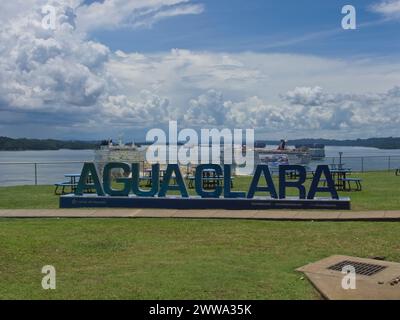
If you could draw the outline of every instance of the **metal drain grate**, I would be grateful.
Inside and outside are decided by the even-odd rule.
[[[371,276],[387,268],[386,267],[386,266],[363,263],[346,260],[326,268],[328,269],[342,272],[343,267],[350,265],[351,266],[355,268],[356,275],[357,274],[362,275]]]

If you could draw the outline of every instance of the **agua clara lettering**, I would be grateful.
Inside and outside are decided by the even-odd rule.
[[[340,200],[328,165],[319,165],[316,169],[307,192],[305,181],[307,177],[305,167],[297,165],[280,165],[279,170],[278,184],[275,183],[268,165],[257,165],[247,192],[243,191],[233,191],[231,187],[231,165],[202,164],[196,167],[194,179],[194,188],[197,195],[203,199],[216,199],[220,198],[233,199],[253,199],[257,193],[262,193],[266,198],[275,199],[287,199],[287,188],[296,189],[298,199],[314,200],[318,192],[326,194],[333,200]],[[143,198],[165,198],[170,191],[178,192],[182,199],[190,198],[184,178],[178,164],[169,164],[160,183],[160,164],[152,164],[151,185],[146,191],[140,187],[140,171],[139,164],[135,163],[131,164],[113,162],[105,165],[101,180],[94,163],[85,163],[74,196],[84,196],[85,190],[94,189],[99,197],[124,197],[135,196]],[[203,190],[203,174],[204,170],[213,170],[222,177],[224,182],[210,190]],[[111,172],[116,169],[123,172],[123,176],[115,179],[119,187],[113,186]],[[296,179],[288,179],[287,172],[297,172]],[[89,177],[92,182],[88,183]]]
[[[141,208],[164,209],[213,209],[236,210],[299,209],[323,209],[350,210],[350,199],[339,197],[335,187],[335,183],[328,166],[322,164],[316,168],[310,183],[306,183],[307,175],[306,170],[303,166],[295,165],[280,165],[277,179],[273,179],[272,174],[268,165],[257,165],[247,187],[242,185],[241,190],[233,189],[232,184],[232,167],[228,164],[201,164],[197,166],[193,175],[189,177],[183,177],[178,164],[168,164],[165,170],[160,171],[160,164],[152,164],[151,175],[146,177],[148,182],[145,188],[139,184],[143,177],[140,176],[140,167],[138,163],[131,164],[113,162],[105,165],[101,177],[94,163],[85,163],[75,193],[60,196],[60,208],[98,207],[109,208]],[[210,171],[214,171],[219,183],[208,184],[207,178]],[[193,188],[195,194],[190,196],[185,181],[190,181],[189,186]],[[287,174],[291,172],[296,172],[296,178]],[[118,176],[112,177],[115,170],[119,172]]]

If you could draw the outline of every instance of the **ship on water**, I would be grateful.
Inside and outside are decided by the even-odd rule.
[[[142,164],[145,163],[145,156],[147,148],[146,146],[141,146],[137,145],[133,142],[123,144],[121,137],[118,142],[119,143],[114,143],[112,139],[103,140],[99,148],[95,152],[95,157],[94,157],[97,168],[101,174],[106,163],[113,162],[117,162],[138,163]]]
[[[266,145],[262,146],[255,144],[255,158],[256,164],[267,164],[272,167],[281,165],[285,164],[294,165],[306,165],[310,163],[312,159],[309,149],[305,148],[296,148],[298,147],[292,149],[287,146],[287,141],[282,139],[276,149],[268,148]]]
[[[277,147],[269,146],[264,142],[257,141],[254,145],[254,149],[252,150],[254,153],[254,163],[252,163],[254,169],[258,165],[268,165],[273,173],[274,172],[277,171],[280,165],[299,165],[308,166],[312,160],[312,156],[308,148],[292,148],[288,147],[286,140],[281,140]],[[236,175],[251,175],[255,172],[249,172],[248,167],[242,166],[236,166],[235,171]],[[244,146],[243,152],[250,149]],[[235,150],[238,152],[240,150]]]
[[[303,150],[307,151],[310,155],[312,160],[320,160],[324,158],[325,158],[325,145],[323,144],[314,143],[310,143],[308,144],[299,144],[295,145],[295,149],[299,150]]]
[[[310,148],[302,146],[302,147],[291,148],[287,147],[287,141],[282,140],[277,148],[272,148],[265,145],[255,144],[253,150],[244,145],[233,145],[233,153],[244,153],[247,151],[254,151],[253,168],[260,164],[264,164],[268,165],[272,168],[277,168],[281,165],[308,165],[313,158]],[[146,152],[149,145],[132,143],[123,144],[121,138],[117,144],[110,140],[103,141],[99,149],[95,153],[95,161],[100,172],[106,163],[111,162],[117,162],[140,163],[144,166],[149,165],[146,160]],[[254,173],[248,171],[233,163],[233,172],[239,175],[246,175]],[[221,153],[219,157],[221,165],[223,164],[224,154],[224,147],[220,148]],[[212,148],[209,146],[199,145],[198,148]],[[197,146],[184,146],[189,149]],[[198,162],[191,165],[197,165],[200,161],[200,157]]]

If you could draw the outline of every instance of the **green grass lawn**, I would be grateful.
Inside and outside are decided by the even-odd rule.
[[[0,299],[106,299],[319,299],[318,295],[303,275],[293,271],[298,267],[334,254],[344,254],[362,257],[385,256],[388,260],[400,262],[400,223],[394,222],[274,222],[270,221],[163,219],[40,219],[0,219]],[[400,178],[387,171],[361,174],[353,174],[363,178],[364,192],[342,193],[351,197],[354,210],[400,210],[399,193]],[[58,208],[58,197],[54,196],[52,186],[0,187],[0,209],[22,208]],[[45,265],[54,265],[57,271],[57,290],[47,292],[41,288],[41,268]],[[249,178],[238,178],[235,183],[235,190],[247,190]]]
[[[0,298],[5,299],[58,299],[214,299],[319,299],[317,293],[295,268],[334,254],[345,254],[363,257],[384,256],[389,260],[400,261],[400,245],[398,238],[400,231],[400,223],[358,222],[283,222],[215,220],[127,219],[1,219],[0,224]],[[41,267],[48,264],[53,265],[57,272],[57,290],[46,291],[41,288]]]
[[[396,176],[391,172],[384,171],[382,172],[356,173],[352,174],[363,179],[363,191],[359,192],[342,192],[341,195],[351,197],[353,210],[395,210],[400,209],[400,177]],[[18,186],[16,187],[0,187],[0,209],[33,208],[58,208],[58,197],[54,195],[54,186]],[[250,177],[236,177],[234,185],[234,190],[248,191],[250,183]],[[194,190],[190,188],[189,192],[194,195]],[[289,190],[288,194],[292,193]]]

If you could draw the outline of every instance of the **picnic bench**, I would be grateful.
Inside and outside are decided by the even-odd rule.
[[[338,185],[336,184],[335,186],[338,191],[362,191],[362,179],[354,177],[350,178],[346,177],[347,178],[339,178],[340,184]],[[325,179],[321,179],[320,182],[322,182],[325,187],[327,183],[327,180]],[[355,185],[355,188],[352,188],[352,184]]]
[[[69,178],[69,181],[68,181],[61,182],[53,184],[55,185],[55,192],[54,190],[55,195],[63,195],[69,193],[73,193],[75,192],[79,182],[80,174],[76,173],[72,174],[65,174],[64,177]],[[93,188],[88,188],[84,191],[91,192],[94,188],[94,186],[93,182],[90,176],[89,177],[87,183],[88,185],[93,186]],[[66,192],[66,189],[69,189],[69,192]],[[61,192],[59,192],[59,189],[61,189]]]
[[[223,184],[224,178],[225,177],[219,176],[217,177],[202,177],[203,187],[205,189],[211,189],[215,187],[215,186],[219,186]],[[187,177],[188,183],[188,187],[190,188],[194,188],[195,177],[193,176],[189,176]],[[231,188],[233,188],[233,185],[234,177],[231,177]]]
[[[343,190],[347,191],[351,191],[353,190],[358,191],[362,191],[362,183],[361,185],[362,179],[358,178],[341,178],[340,180],[343,182],[344,188]],[[351,184],[355,185],[355,189],[352,189],[352,185]],[[348,187],[347,189],[346,184],[347,182]]]
[[[54,190],[55,195],[63,195],[69,192],[65,192],[65,189],[68,188],[70,189],[70,194],[71,193],[76,189],[77,184],[68,182],[61,182],[54,184],[55,186],[55,192]],[[61,193],[58,192],[58,191],[61,187]]]
[[[77,187],[77,183],[63,182],[59,182],[61,183],[55,183],[55,195],[62,195],[75,192]],[[93,183],[89,183],[88,186],[89,187],[85,189],[85,192],[90,193],[92,193],[95,188]],[[65,188],[69,188],[69,192],[66,192]],[[58,192],[60,188],[61,188],[61,192]]]
[[[145,183],[147,187],[151,187],[152,183],[152,177],[150,176],[140,176],[139,179],[140,182],[145,182]]]
[[[287,170],[286,172],[286,176],[290,179],[296,179],[300,177],[300,173],[296,170]],[[306,179],[313,179],[315,172],[308,167],[306,166],[304,166],[306,170]],[[279,170],[277,173],[279,174]]]
[[[146,174],[139,177],[139,183],[144,182],[146,187],[152,187],[153,178],[151,174],[152,173],[145,172],[149,174]],[[159,178],[159,183],[162,183],[164,179],[164,175],[160,175]],[[173,182],[174,185],[176,185],[176,177],[173,175],[171,178]]]

